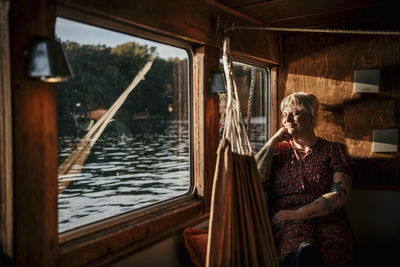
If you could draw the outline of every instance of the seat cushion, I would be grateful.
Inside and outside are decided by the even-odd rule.
[[[184,237],[185,245],[190,255],[191,260],[193,264],[197,267],[204,267],[206,262],[207,245],[208,237],[208,229],[202,229],[189,227],[184,230]]]

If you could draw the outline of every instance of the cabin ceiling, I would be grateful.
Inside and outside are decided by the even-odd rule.
[[[258,0],[215,0],[218,2],[241,13],[254,19],[267,26],[278,27],[320,28],[348,29],[367,30],[400,30],[400,21],[397,16],[399,10],[396,6],[396,1],[374,0],[266,0],[262,1]]]

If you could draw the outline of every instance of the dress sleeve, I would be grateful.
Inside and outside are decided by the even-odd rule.
[[[352,177],[353,175],[353,167],[354,163],[352,159],[350,157],[347,152],[346,146],[345,145],[340,143],[334,142],[335,143],[331,143],[330,156],[330,167],[333,173],[338,172],[342,172],[347,174]]]
[[[263,183],[269,182],[269,177],[271,170],[271,164],[273,156],[275,149],[269,145],[267,143],[255,156],[256,164],[257,162],[257,167],[261,177]]]

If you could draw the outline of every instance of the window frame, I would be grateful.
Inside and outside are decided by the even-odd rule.
[[[274,126],[276,119],[277,115],[273,108],[274,106],[273,102],[276,97],[277,91],[277,67],[275,67],[271,64],[268,64],[264,61],[263,61],[232,52],[232,61],[264,69],[266,73],[267,78],[266,87],[266,91],[267,95],[266,98],[267,130],[267,140],[269,140],[272,135],[276,130]]]
[[[85,24],[103,28],[103,29],[122,33],[130,35],[134,37],[143,38],[160,43],[171,45],[185,50],[188,54],[189,75],[188,84],[189,93],[188,94],[188,108],[189,112],[188,117],[189,121],[190,141],[189,153],[190,157],[190,184],[188,192],[183,195],[175,197],[125,213],[120,214],[87,224],[59,233],[59,240],[61,243],[85,235],[98,231],[102,229],[111,227],[116,224],[118,224],[149,214],[162,210],[172,205],[179,204],[194,198],[194,183],[193,170],[192,141],[193,137],[192,130],[192,109],[191,109],[193,85],[192,76],[192,71],[193,53],[190,45],[189,44],[165,37],[160,37],[161,41],[157,40],[157,35],[141,31],[135,28],[119,26],[121,24],[110,24],[110,22],[96,17],[87,16],[87,18],[78,20],[67,12],[67,14],[60,13],[63,15],[57,14],[57,17],[74,20],[74,21]]]
[[[62,266],[71,264],[71,260],[78,265],[87,263],[124,248],[125,254],[134,251],[150,243],[165,237],[173,232],[178,231],[190,225],[206,220],[209,216],[205,211],[203,197],[197,195],[197,186],[195,182],[194,143],[194,110],[193,89],[194,85],[193,72],[194,58],[193,47],[190,43],[164,35],[158,34],[140,29],[131,25],[111,20],[107,18],[78,11],[61,6],[57,6],[57,17],[73,20],[105,29],[119,32],[184,49],[188,52],[189,79],[188,84],[189,88],[188,101],[190,136],[190,145],[189,149],[191,169],[190,173],[191,177],[190,188],[186,194],[125,213],[59,233],[58,237],[59,251],[57,262]]]

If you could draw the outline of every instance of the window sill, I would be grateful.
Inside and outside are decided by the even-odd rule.
[[[58,259],[57,266],[74,266],[83,265],[100,259],[107,256],[115,258],[135,251],[185,228],[186,227],[200,222],[209,216],[203,213],[203,202],[198,199],[193,199],[188,201],[136,218],[114,226],[91,234],[67,241],[61,244]]]

